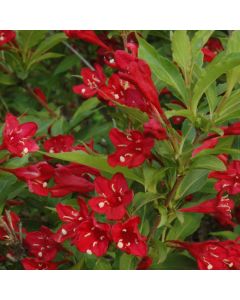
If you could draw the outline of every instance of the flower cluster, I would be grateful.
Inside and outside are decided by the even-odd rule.
[[[193,54],[182,58],[174,46],[181,36],[176,37],[177,33],[172,33],[172,48],[173,60],[164,57],[144,42],[141,33],[124,31],[118,37],[104,32],[98,34],[91,30],[66,30],[58,36],[65,40],[61,47],[76,54],[79,49],[96,50],[95,60],[81,59],[87,66],[81,67],[80,75],[64,87],[75,100],[58,108],[48,103],[51,96],[47,89],[24,82],[33,65],[49,57],[62,57],[57,53],[43,51],[49,47],[44,44],[38,48],[31,39],[24,50],[18,41],[19,35],[9,30],[0,30],[0,51],[10,51],[13,56],[17,53],[16,59],[7,70],[7,81],[19,79],[21,93],[29,93],[45,110],[42,114],[48,121],[31,117],[31,112],[20,109],[20,116],[7,112],[1,131],[0,152],[0,177],[4,199],[0,206],[3,214],[0,218],[0,260],[20,264],[25,270],[53,270],[61,268],[88,268],[95,259],[95,265],[103,263],[117,269],[121,265],[127,268],[143,269],[156,268],[162,263],[167,265],[175,248],[185,250],[196,260],[199,270],[240,270],[239,228],[240,220],[240,169],[239,150],[228,149],[239,142],[240,126],[235,113],[227,118],[231,107],[237,107],[235,101],[238,94],[231,85],[235,79],[230,80],[232,63],[230,54],[227,58],[229,68],[225,70],[219,59],[228,53],[224,39],[210,38],[208,32],[201,32],[201,39],[191,39],[184,30],[180,34],[186,34],[184,41],[189,41],[186,48]],[[204,228],[206,222],[221,230],[216,235],[219,239],[210,239],[207,234],[202,238],[191,239],[184,235],[200,227],[200,221]],[[213,83],[206,74],[211,65],[218,65],[218,74],[227,74],[227,85]],[[68,64],[74,66],[74,56],[57,65],[54,75],[61,74]],[[26,69],[11,72],[18,63]],[[104,119],[107,123],[100,135],[99,128]],[[206,85],[200,94],[199,82]],[[196,216],[197,223],[188,221],[192,216]],[[87,129],[96,121],[97,126],[91,130]],[[230,109],[225,104],[231,99]],[[21,55],[24,63],[17,61]],[[202,162],[205,155],[209,161]],[[70,116],[73,109],[74,114],[71,120]],[[78,109],[79,101],[83,105]],[[203,179],[208,181],[204,186]],[[37,56],[41,49],[41,57]],[[221,108],[225,109],[221,116]]]

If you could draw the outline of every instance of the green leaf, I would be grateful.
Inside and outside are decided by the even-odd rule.
[[[190,258],[185,255],[178,253],[170,253],[167,258],[163,263],[157,265],[153,265],[152,269],[165,270],[194,270],[198,269],[195,260],[194,260]]]
[[[168,220],[168,212],[167,208],[163,206],[159,206],[158,209],[160,216],[160,223],[158,224],[158,228],[159,228],[166,225]]]
[[[81,121],[91,115],[93,111],[93,109],[95,109],[100,102],[96,97],[94,97],[83,102],[78,108],[70,121],[70,128],[72,128],[79,124]]]
[[[133,265],[133,256],[131,255],[129,255],[125,253],[121,255],[119,265],[120,270],[128,270],[132,269]]]
[[[165,113],[168,119],[169,118],[170,118],[174,116],[181,116],[185,117],[191,121],[192,123],[194,119],[193,118],[192,114],[189,110],[185,109],[179,109],[181,110],[176,110],[166,111]]]
[[[211,116],[212,115],[218,103],[218,99],[217,92],[216,84],[214,81],[206,91],[206,95],[210,111]]]
[[[190,40],[189,38],[186,30],[175,30],[172,37],[172,45],[173,59],[178,65],[182,70],[186,78],[190,71],[192,59],[191,46]]]
[[[151,167],[147,167],[147,166],[143,169],[143,173],[145,185],[145,190],[146,190],[153,193],[157,193],[157,186],[160,181],[164,176],[166,171],[169,168],[156,169]]]
[[[63,33],[57,33],[53,35],[44,40],[37,48],[33,54],[32,57],[33,60],[37,58],[46,52],[50,49],[52,48],[66,39],[66,35]]]
[[[231,231],[221,231],[217,232],[211,232],[209,233],[210,235],[222,238],[229,240],[235,240],[238,236],[239,238],[239,234],[235,233]]]
[[[71,68],[76,65],[79,65],[79,58],[75,55],[70,55],[66,57],[58,64],[58,65],[54,72],[54,75],[57,75],[63,73],[67,71]],[[87,102],[90,100],[86,101]]]
[[[226,51],[228,54],[233,53],[240,53],[240,31],[234,31],[231,35],[229,39],[228,38],[227,51]],[[229,91],[231,91],[237,82],[239,82],[240,78],[240,67],[235,67],[237,68],[234,68],[227,73],[227,86]]]
[[[20,43],[22,50],[23,59],[25,60],[27,55],[27,53],[30,49],[38,44],[39,44],[39,42],[43,40],[46,34],[46,31],[44,30],[21,30],[17,32],[19,33],[18,42]]]
[[[39,152],[47,156],[58,159],[82,164],[91,167],[93,167],[101,171],[103,171],[111,175],[113,175],[118,172],[122,173],[126,178],[136,181],[142,184],[144,184],[144,183],[143,179],[136,174],[133,170],[129,170],[128,168],[120,167],[116,167],[114,168],[108,165],[107,159],[108,158],[103,155],[89,154],[82,151],[75,151],[73,152],[68,152],[52,154],[52,153]]]
[[[135,120],[141,123],[142,124],[148,121],[148,117],[146,113],[144,112],[143,112],[137,108],[130,107],[123,105],[119,103],[116,103],[117,106],[121,111],[129,116],[131,120]]]
[[[180,95],[181,100],[186,104],[188,103],[187,92],[184,81],[180,73],[175,65],[171,61],[166,58],[162,56],[148,43],[143,39],[139,37],[139,57],[145,60],[149,65],[152,71],[157,78],[162,81],[167,85],[173,88],[178,95]]]
[[[208,156],[199,157],[197,156],[192,159],[192,162],[190,166],[191,169],[205,169],[209,170],[222,171],[226,170],[226,166],[225,165],[220,159],[215,156],[211,155],[206,155]]]
[[[137,192],[139,193],[135,194],[133,201],[133,210],[132,214],[135,214],[136,212],[147,204],[151,202],[153,202],[160,198],[160,195],[155,194],[147,192]]]
[[[95,268],[93,269],[98,270],[110,270],[112,269],[111,265],[107,260],[103,258],[99,258],[96,263],[95,266]]]
[[[238,90],[234,91],[224,104],[222,105],[221,110],[218,112],[219,113],[214,115],[214,120],[216,124],[220,124],[226,121],[228,121],[235,118],[239,118],[240,112],[240,89],[236,89]]]
[[[216,62],[214,61],[208,64],[208,65],[197,82],[194,88],[192,100],[192,106],[193,112],[195,112],[196,114],[197,107],[200,100],[203,95],[215,80],[225,73],[232,69],[240,64],[240,53],[236,54],[237,53],[234,53],[226,55],[224,57]]]
[[[176,193],[176,199],[182,198],[183,197],[195,192],[199,191],[205,183],[207,179],[209,170],[194,169],[189,171],[188,172],[181,183]]]
[[[189,236],[191,235],[199,228],[201,221],[203,215],[201,214],[186,213],[184,216],[184,220],[183,224],[178,220],[175,221],[167,236],[167,240],[184,240]]]
[[[27,69],[28,70],[35,64],[44,60],[45,60],[53,58],[58,58],[63,56],[63,54],[51,52],[50,52],[43,54],[34,59],[31,59],[30,63],[28,64]]]
[[[167,247],[165,243],[158,240],[153,240],[152,243],[152,249],[150,251],[150,255],[156,262],[156,264],[159,264],[165,261],[167,257]]]
[[[13,85],[17,83],[16,79],[11,75],[7,75],[7,74],[0,73],[0,84],[5,85]]]

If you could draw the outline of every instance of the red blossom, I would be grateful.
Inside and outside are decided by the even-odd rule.
[[[210,38],[206,44],[202,49],[202,53],[204,54],[203,61],[206,62],[211,62],[216,56],[219,52],[224,50],[222,44],[219,39],[215,38]]]
[[[4,46],[3,45],[8,43],[14,39],[16,35],[14,31],[10,30],[0,30],[0,47]]]
[[[152,114],[152,108],[149,102],[147,101],[146,100],[141,92],[137,89],[133,88],[130,88],[125,91],[124,103],[126,106],[133,107],[137,108],[144,112],[145,112],[150,115]]]
[[[141,261],[138,263],[137,270],[145,270],[150,269],[148,268],[152,265],[153,259],[148,256],[144,257],[143,257]]]
[[[201,145],[194,149],[194,151],[192,153],[192,157],[196,156],[199,153],[204,150],[211,149],[213,149],[218,143],[219,138],[215,137],[217,138],[213,138],[205,140]]]
[[[22,259],[21,262],[25,270],[56,270],[58,266],[58,264],[57,263],[48,261],[48,262],[41,260],[37,258],[25,257],[27,258]]]
[[[112,237],[113,241],[117,244],[118,249],[127,253],[130,254],[141,257],[145,257],[147,254],[147,250],[146,237],[141,235],[138,230],[138,226],[140,223],[140,219],[138,216],[134,216],[129,219],[123,223],[118,223],[112,226]]]
[[[106,78],[103,72],[102,68],[99,64],[95,64],[95,70],[91,70],[90,68],[82,68],[81,71],[81,75],[83,79],[83,84],[73,86],[73,92],[80,95],[84,98],[87,99],[92,97],[97,94],[101,87],[105,85]]]
[[[70,38],[76,39],[80,39],[90,43],[101,47],[108,50],[110,48],[102,41],[101,40],[93,30],[64,30],[64,33]]]
[[[219,39],[215,38],[210,38],[203,48],[202,47],[202,52],[204,55],[204,62],[210,62],[215,58],[218,53],[224,50],[224,49]]]
[[[43,145],[44,148],[46,152],[52,153],[69,152],[73,150],[74,138],[72,135],[58,135],[53,137],[52,137],[45,141]]]
[[[118,67],[120,71],[118,73],[120,77],[136,85],[146,99],[156,108],[160,114],[162,111],[158,98],[158,93],[155,87],[151,77],[151,71],[147,63],[143,60],[137,58],[130,54],[126,52],[118,49],[115,53],[115,59]]]
[[[179,209],[181,210],[178,211],[185,212],[202,213],[211,215],[218,220],[221,225],[226,226],[226,225],[235,226],[235,225],[232,221],[232,211],[234,207],[234,201],[228,198],[228,195],[224,196],[220,194],[218,194],[216,198],[204,201],[201,203],[197,205],[191,207]]]
[[[126,206],[129,205],[133,198],[133,191],[129,189],[126,181],[123,175],[118,173],[113,176],[113,178],[109,180],[103,177],[97,177],[94,182],[96,191],[100,196],[93,198],[89,200],[89,204],[93,211],[103,214],[106,214],[106,217],[110,220],[118,220],[122,219],[126,212]]]
[[[21,157],[26,154],[31,152],[35,152],[39,150],[39,148],[37,144],[32,138],[35,134],[38,128],[37,124],[33,122],[29,122],[21,124],[20,125],[18,119],[9,112],[6,116],[5,125],[3,131],[3,141],[1,146],[0,144],[0,149],[5,149],[12,153],[15,156]]]
[[[53,238],[53,234],[49,228],[45,226],[41,226],[40,230],[38,231],[30,232],[26,233],[25,244],[30,254],[41,260],[46,262],[49,261],[53,260],[56,256],[59,250],[59,244],[55,242]]]
[[[149,121],[144,124],[144,135],[150,137],[157,138],[155,139],[162,140],[167,139],[167,136],[165,128],[163,128],[161,124],[154,119],[149,119]]]
[[[125,133],[116,128],[112,128],[109,135],[111,141],[117,150],[112,154],[108,156],[108,163],[113,167],[117,165],[126,166],[129,168],[137,167],[144,163],[146,159],[150,158],[152,149],[154,145],[154,138],[145,137],[140,131],[133,130],[129,130]]]
[[[93,254],[97,256],[101,256],[103,255],[107,252],[110,240],[110,230],[111,228],[109,224],[97,222],[95,218],[92,216],[87,220],[83,221],[79,226],[77,230],[77,233],[73,241],[73,245],[74,243],[80,252],[86,253],[90,255]]]
[[[14,169],[10,169],[4,168],[3,170],[13,174],[19,179],[26,182],[28,186],[30,192],[31,192],[40,196],[47,196],[49,192],[48,186],[48,182],[53,176],[54,172],[54,168],[46,162],[42,161],[36,164]]]
[[[240,161],[238,160],[234,160],[227,166],[227,170],[225,171],[215,171],[210,173],[208,177],[217,179],[217,181],[215,184],[215,189],[220,192],[220,191],[224,191],[228,193],[229,194],[234,195],[240,193]]]
[[[197,261],[199,269],[204,270],[240,270],[240,246],[238,240],[234,241],[230,240],[224,241],[211,240],[204,242],[198,242],[194,243],[177,241],[170,241],[174,246],[182,248],[187,250]]]
[[[117,74],[113,74],[109,79],[107,85],[102,86],[98,93],[101,99],[103,99],[110,102],[108,103],[111,105],[115,105],[113,101],[112,103],[111,100],[118,102],[123,103],[125,90],[129,87],[129,83],[128,82],[121,79]]]
[[[54,236],[54,240],[59,243],[61,243],[68,239],[72,239],[75,238],[76,234],[77,234],[79,225],[89,217],[88,210],[87,206],[83,199],[79,198],[78,200],[78,204],[80,208],[80,211],[75,209],[71,206],[60,203],[56,205],[56,210],[58,214],[59,217],[64,224],[59,228],[57,232]]]
[[[54,179],[55,185],[49,189],[52,197],[62,197],[70,193],[77,192],[83,194],[87,193],[94,190],[94,184],[90,180],[89,174],[94,175],[94,176],[100,174],[96,169],[78,164],[72,163],[68,165],[64,165],[58,164],[54,171]]]

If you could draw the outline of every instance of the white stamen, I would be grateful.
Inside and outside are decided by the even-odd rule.
[[[40,251],[38,254],[39,257],[42,257],[43,255],[42,251],[41,253]]]
[[[86,234],[85,233],[84,237],[87,237],[91,235],[91,232],[90,232]]]
[[[92,255],[92,252],[89,248],[86,252],[87,254]]]
[[[111,64],[115,62],[114,58],[111,58],[109,61]]]
[[[63,235],[67,235],[67,230],[65,230],[64,227],[61,231],[61,232]]]
[[[81,92],[83,93],[81,94],[84,94],[86,90],[85,88],[82,88]]]
[[[120,241],[117,243],[118,248],[121,248],[119,249],[123,248],[124,245],[122,241],[118,240]]]
[[[49,151],[49,153],[54,153],[54,149],[52,147]]]
[[[99,208],[103,208],[105,204],[103,203],[105,202],[101,202],[98,204]]]
[[[125,162],[125,157],[124,156],[120,156],[120,162]]]
[[[28,148],[26,146],[23,150],[23,153],[26,154],[28,153]]]
[[[210,264],[208,264],[207,269],[210,270],[214,267]]]
[[[42,186],[44,187],[42,188],[46,188],[47,186],[47,182],[43,182]]]

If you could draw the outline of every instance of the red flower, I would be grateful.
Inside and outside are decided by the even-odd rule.
[[[1,217],[3,222],[4,222],[10,231],[13,232],[18,233],[19,231],[19,227],[20,219],[17,214],[11,211],[12,212],[6,213],[5,214],[5,215]],[[4,227],[0,226],[0,240],[4,241],[9,239],[9,233]]]
[[[58,135],[53,137],[52,137],[45,141],[43,145],[44,148],[46,152],[52,153],[69,152],[73,150],[74,138],[72,135]]]
[[[5,169],[3,170],[13,174],[21,180],[26,182],[28,186],[30,192],[42,196],[47,196],[49,192],[48,183],[48,181],[52,178],[54,173],[54,169],[51,165],[44,161],[43,161],[36,164],[18,168],[14,169]]]
[[[240,122],[237,122],[232,124],[228,126],[226,126],[221,128],[224,132],[224,136],[233,135],[240,135]]]
[[[211,149],[213,149],[218,143],[219,138],[210,138],[212,139],[208,139],[203,142],[199,147],[195,148],[193,152],[192,153],[192,157],[193,157],[199,153],[204,150]]]
[[[16,35],[14,31],[10,30],[0,30],[0,47],[14,39]]]
[[[39,87],[35,87],[33,91],[34,91],[34,93],[41,101],[46,103],[47,101],[46,95],[44,93]]]
[[[28,122],[20,125],[17,118],[11,114],[9,112],[6,116],[5,125],[3,131],[3,142],[0,149],[6,149],[10,152],[15,156],[21,157],[26,154],[30,152],[36,152],[39,148],[36,142],[32,138],[35,134],[38,128],[37,124],[33,122]]]
[[[109,47],[99,39],[99,38],[95,33],[93,30],[64,30],[65,34],[70,38],[80,39],[93,44],[101,47],[105,49],[109,49]]]
[[[99,89],[105,84],[106,78],[104,74],[101,66],[97,64],[95,64],[95,70],[92,70],[88,68],[82,68],[81,73],[81,77],[82,75],[84,84],[77,85],[73,87],[73,92],[80,95],[85,98],[87,99],[94,96],[94,95],[98,94]]]
[[[202,53],[204,54],[204,62],[211,62],[219,52],[224,50],[222,45],[219,39],[215,38],[210,38],[206,44],[202,49]]]
[[[217,219],[221,225],[225,226],[228,225],[235,226],[235,225],[232,221],[232,211],[234,207],[234,201],[228,198],[228,196],[224,196],[220,194],[218,194],[216,198],[208,200],[205,201],[195,206],[180,209],[179,211],[184,212],[202,213],[211,215]]]
[[[153,259],[148,256],[144,257],[143,257],[141,261],[138,263],[137,270],[145,270],[150,269],[148,268],[152,265]]]
[[[118,49],[115,53],[115,58],[118,68],[120,69],[119,74],[120,77],[136,85],[141,92],[148,101],[162,114],[162,110],[158,98],[158,93],[155,87],[151,77],[151,71],[147,63],[143,60],[137,58],[130,54],[126,52]]]
[[[234,160],[227,166],[227,170],[225,171],[219,171],[211,172],[208,177],[210,178],[214,178],[218,180],[215,185],[215,189],[218,191],[224,191],[230,194],[234,195],[240,193],[240,160]]]
[[[113,74],[109,79],[108,81],[108,85],[106,85],[102,86],[98,93],[100,97],[101,98],[105,100],[110,101],[109,105],[115,105],[113,101],[112,103],[111,100],[118,102],[123,103],[124,99],[124,93],[127,87],[128,88],[129,87],[129,83],[128,82],[121,79],[120,78],[117,74]]]
[[[110,230],[111,228],[109,224],[102,223],[95,221],[97,220],[93,217],[92,217],[87,220],[83,221],[79,226],[77,230],[77,234],[74,239],[73,242],[76,246],[80,252],[86,253],[90,255],[93,254],[97,256],[101,256],[105,254],[107,251],[110,240]]]
[[[138,228],[139,222],[140,224],[140,219],[138,216],[134,216],[127,220],[126,222],[113,225],[112,230],[112,236],[113,240],[117,245],[118,248],[126,253],[141,257],[145,257],[147,254],[147,252],[146,237],[140,235]]]
[[[48,261],[48,262],[40,260],[41,259],[35,258],[25,257],[27,258],[22,259],[21,262],[25,270],[56,270],[58,266],[58,264],[53,262]]]
[[[126,212],[126,206],[129,205],[133,198],[133,191],[129,189],[126,181],[123,175],[119,173],[116,173],[111,180],[109,180],[103,177],[97,177],[94,182],[96,191],[100,196],[90,199],[89,204],[93,211],[107,215],[105,216],[110,220],[118,220],[122,219]]]
[[[238,240],[234,241],[230,240],[224,241],[210,240],[210,241],[194,243],[177,241],[171,241],[174,246],[182,248],[187,250],[197,261],[199,269],[204,270],[240,270],[240,246]]]
[[[110,138],[112,142],[116,149],[115,153],[108,156],[108,163],[113,167],[117,165],[126,166],[130,168],[136,167],[144,163],[146,159],[150,158],[152,149],[154,145],[154,139],[144,136],[141,132],[134,130],[129,130],[125,133],[121,131],[116,128],[112,128],[110,132]]]
[[[133,107],[137,108],[144,112],[145,112],[150,115],[151,115],[152,111],[152,108],[149,102],[147,101],[146,100],[143,95],[138,89],[130,88],[125,91],[124,103],[126,106]]]
[[[71,239],[75,237],[78,231],[78,229],[79,225],[89,217],[88,210],[86,204],[83,200],[79,198],[78,200],[78,204],[80,208],[80,211],[79,211],[68,205],[64,205],[60,203],[56,205],[56,210],[60,219],[64,222],[64,223],[55,234],[54,236],[54,240],[59,243],[63,242],[67,239]]]
[[[165,128],[163,128],[161,124],[154,119],[149,119],[149,121],[148,122],[144,124],[144,135],[150,137],[157,138],[155,139],[162,140],[167,139],[167,136]]]
[[[90,178],[88,174],[97,175],[100,173],[97,170],[90,167],[84,166],[80,164],[71,163],[70,165],[64,165],[58,164],[55,170],[54,175],[54,179],[55,185],[49,189],[52,197],[62,197],[70,193],[77,192],[83,194],[87,193],[94,190],[94,183],[90,182]]]
[[[53,240],[53,234],[49,228],[44,226],[41,226],[40,231],[30,232],[26,234],[25,243],[30,254],[45,262],[53,260],[56,256],[59,249],[59,245]]]

